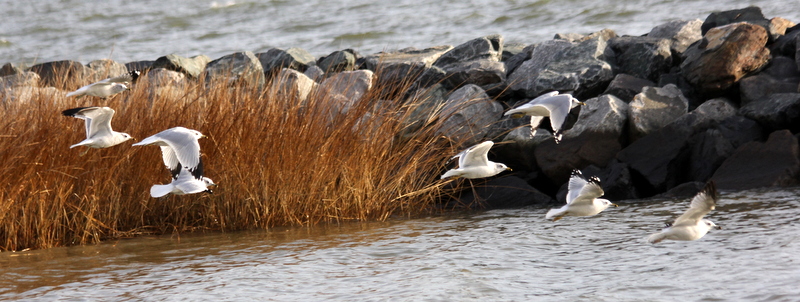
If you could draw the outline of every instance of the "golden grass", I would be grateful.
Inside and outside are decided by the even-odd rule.
[[[131,90],[105,101],[92,97],[74,98],[35,96],[26,103],[7,103],[2,106],[6,117],[0,121],[0,250],[18,250],[90,243],[138,235],[205,230],[222,231],[269,228],[276,226],[309,225],[325,222],[382,220],[398,216],[415,216],[432,212],[444,190],[438,176],[454,149],[435,136],[431,130],[424,130],[411,139],[399,138],[404,118],[412,105],[404,104],[399,94],[405,87],[376,87],[346,114],[329,118],[330,97],[315,95],[304,105],[290,98],[241,87],[233,89],[226,83],[197,83],[173,90],[148,87],[147,81],[141,81]],[[213,194],[197,194],[154,199],[149,196],[150,185],[170,182],[169,174],[161,162],[160,149],[152,146],[132,147],[130,141],[107,149],[92,149],[82,157],[83,148],[68,148],[85,138],[83,120],[60,115],[60,111],[79,106],[109,106],[117,111],[111,127],[140,139],[172,127],[181,126],[201,131],[209,137],[200,140],[206,175],[217,183]],[[86,82],[64,83],[64,88],[73,89]],[[379,111],[372,106],[378,100],[384,100]],[[366,113],[374,115],[372,119],[360,119]]]

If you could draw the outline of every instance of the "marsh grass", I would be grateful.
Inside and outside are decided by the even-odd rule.
[[[333,98],[323,95],[311,95],[306,103],[272,92],[263,93],[243,86],[231,87],[228,82],[208,83],[201,81],[179,88],[148,87],[148,81],[141,81],[129,91],[106,100],[89,97],[71,98],[35,95],[27,101],[2,104],[5,116],[0,124],[0,250],[21,250],[90,243],[145,234],[199,231],[227,231],[316,224],[330,222],[384,220],[393,217],[411,217],[436,211],[435,205],[450,189],[438,177],[457,143],[444,141],[435,135],[434,126],[426,127],[411,138],[398,136],[415,104],[403,103],[401,95],[407,86],[375,87],[344,114],[331,113]],[[208,136],[200,141],[206,176],[217,183],[213,194],[171,195],[157,200],[149,196],[150,185],[169,183],[170,177],[161,160],[160,149],[152,146],[132,147],[132,140],[107,149],[92,149],[82,156],[83,149],[69,147],[85,138],[83,120],[61,116],[60,111],[79,106],[107,106],[117,110],[111,125],[115,130],[128,133],[138,140],[172,127],[181,126],[201,131]],[[62,88],[74,89],[85,83],[62,81]]]

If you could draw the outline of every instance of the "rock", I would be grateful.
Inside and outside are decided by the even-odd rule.
[[[434,121],[434,117],[438,115],[438,111],[445,102],[448,91],[440,84],[435,84],[426,88],[420,88],[410,94],[406,100],[404,106],[410,111],[402,117],[404,126],[400,134],[400,137],[409,138],[420,129],[430,124]]]
[[[318,84],[304,74],[294,69],[284,68],[275,78],[275,79],[272,83],[270,94],[277,96],[287,97],[295,100],[301,104],[305,102],[310,92],[317,88]]]
[[[152,64],[151,68],[163,68],[183,73],[190,77],[192,79],[197,79],[206,67],[210,60],[207,56],[201,55],[192,58],[188,58],[175,54],[171,54],[166,56],[160,57]]]
[[[694,20],[677,20],[668,22],[655,27],[646,35],[649,37],[656,38],[669,39],[671,43],[670,44],[671,52],[682,54],[692,44],[701,39],[703,36],[701,28],[703,21],[696,19]]]
[[[39,74],[41,85],[55,87],[60,89],[73,90],[79,88],[78,85],[70,83],[76,83],[85,77],[90,72],[87,68],[79,62],[67,60],[42,63],[32,66],[28,70]]]
[[[342,114],[346,113],[357,103],[361,100],[362,96],[368,93],[373,86],[374,78],[374,73],[369,70],[359,70],[355,71],[347,71],[337,73],[329,77],[319,84],[318,88],[323,99],[330,98],[334,96],[342,96],[338,99],[338,103],[333,105],[334,111]]]
[[[769,64],[761,73],[771,76],[782,81],[790,82],[795,83],[800,79],[800,72],[797,67],[793,58],[785,56],[773,56],[773,57]]]
[[[720,165],[733,153],[735,149],[729,140],[728,141],[720,131],[716,129],[709,129],[691,137],[688,142],[690,147],[689,168],[687,179],[692,181],[705,182],[709,179]]]
[[[743,190],[762,187],[789,186],[798,184],[798,176],[800,176],[800,165],[798,141],[788,130],[780,130],[770,134],[767,142],[750,142],[737,149],[719,168],[713,175],[712,180],[716,182],[717,188],[721,190]]]
[[[661,88],[655,87],[647,87],[643,88],[642,92],[636,95],[630,104],[629,133],[631,141],[635,141],[663,127],[672,122],[679,117],[687,113],[688,109],[688,101],[683,95],[681,91],[674,85],[670,84]]]
[[[317,64],[325,73],[329,75],[337,72],[348,71],[352,71],[356,69],[355,65],[357,57],[357,55],[355,51],[351,49],[344,49],[346,50],[335,51],[327,56],[319,58]]]
[[[739,83],[739,87],[741,99],[741,106],[745,106],[752,102],[758,102],[768,98],[772,95],[778,93],[792,93],[797,92],[797,88],[800,81],[791,81],[791,82],[779,80],[772,76],[765,73],[760,73],[755,75],[743,78]]]
[[[796,53],[798,40],[798,36],[800,36],[800,26],[795,26],[786,30],[786,34],[776,39],[774,43],[768,45],[771,52],[774,56],[784,56],[792,58],[796,58]]]
[[[4,77],[6,76],[19,74],[23,72],[20,68],[11,63],[5,63],[0,69],[0,77]]]
[[[628,104],[611,95],[602,95],[602,96],[585,101],[586,105],[581,107],[579,116],[573,128],[565,131],[562,142],[558,144],[551,140],[544,141],[534,149],[536,160],[544,174],[555,183],[561,183],[567,181],[573,168],[581,168],[590,165],[605,167],[616,155],[622,148],[622,137],[628,117]]]
[[[450,65],[463,62],[478,60],[486,60],[499,62],[501,58],[503,50],[503,36],[495,34],[474,39],[457,46],[442,54],[432,65],[447,70]]]
[[[247,51],[243,52],[238,52],[224,56],[212,61],[207,64],[204,71],[206,83],[212,83],[220,81],[226,82],[232,85],[236,85],[240,83],[246,86],[257,89],[262,89],[265,83],[264,74],[260,61],[252,52]]]
[[[126,66],[127,71],[136,71],[136,70],[140,71],[144,73],[149,70],[153,68],[152,67],[155,62],[156,61],[148,60],[145,60],[141,61],[137,61],[125,63],[125,68]]]
[[[483,141],[485,136],[489,129],[488,126],[499,120],[502,115],[503,107],[497,102],[491,99],[479,86],[472,84],[468,84],[451,93],[448,97],[439,115],[443,121],[437,133],[455,142],[462,144],[462,146],[467,147]]]
[[[763,136],[763,131],[760,125],[755,121],[739,115],[734,115],[722,121],[713,128],[717,130],[731,143],[734,149],[735,149],[746,143],[753,141],[762,140]]]
[[[744,22],[759,26],[768,31],[770,26],[770,22],[763,14],[760,8],[755,6],[751,6],[746,8],[719,12],[714,12],[709,15],[703,23],[701,27],[701,31],[702,35],[705,35],[713,28],[719,27],[740,22]]]
[[[441,55],[454,48],[449,45],[443,45],[420,50],[413,48],[408,48],[389,53],[381,53],[365,57],[365,62],[366,68],[375,72],[377,76],[379,86],[396,88],[405,86],[415,82],[424,74]]]
[[[630,103],[637,94],[641,93],[644,88],[649,86],[652,87],[656,86],[654,82],[644,79],[635,77],[624,73],[620,73],[615,76],[606,89],[602,94],[610,94],[615,96],[626,103]]]
[[[783,129],[789,129],[795,132],[800,131],[800,93],[778,93],[770,95],[766,100],[751,102],[739,109],[739,114],[748,118],[755,120],[767,130],[771,131]]]
[[[506,126],[501,126],[496,128],[513,129],[504,136],[502,144],[497,144],[493,147],[493,151],[502,162],[516,171],[535,171],[539,170],[534,151],[538,145],[547,140],[553,140],[552,135],[545,131],[537,131],[535,137],[531,133],[530,125],[527,126],[520,124],[529,119],[505,119],[494,125],[501,124],[506,124]],[[493,135],[494,131],[494,126],[485,137],[494,137],[499,135]],[[509,126],[515,124],[515,126]]]
[[[0,91],[4,91],[11,88],[16,87],[25,86],[29,86],[34,87],[39,85],[40,77],[37,73],[29,71],[22,71],[21,73],[8,75],[0,77]]]
[[[38,105],[44,105],[38,103],[41,101],[50,101],[58,107],[66,106],[63,101],[66,99],[66,91],[60,90],[54,87],[17,86],[6,89],[0,93],[0,100],[4,103],[12,103],[23,104],[32,103]]]
[[[90,81],[94,82],[102,80],[113,77],[119,76],[128,73],[128,69],[121,63],[111,60],[105,59],[91,61],[86,67],[90,70]]]
[[[304,73],[304,75],[305,75],[311,79],[316,82],[321,82],[324,78],[324,71],[319,67],[315,65],[311,66],[309,66]]]
[[[286,50],[277,48],[273,48],[261,53],[254,54],[260,62],[266,76],[269,78],[278,73],[284,68],[292,69],[301,72],[305,72],[308,68],[310,66],[315,64],[315,57],[302,48],[290,48]]]
[[[511,43],[506,43],[503,45],[503,49],[501,57],[501,62],[505,62],[516,55],[525,51],[525,48],[529,45],[522,43],[517,43],[513,42]]]
[[[614,51],[616,55],[616,63],[619,73],[624,73],[652,81],[658,81],[660,75],[669,71],[672,65],[672,55],[670,50],[671,44],[670,40],[646,36],[626,36],[624,37],[616,37],[609,40],[609,45]]]
[[[706,183],[704,182],[692,181],[694,182],[687,182],[679,185],[661,194],[657,195],[652,198],[656,199],[685,199],[694,197],[698,192],[704,188]]]
[[[604,169],[593,165],[588,166],[581,171],[585,175],[593,175],[598,177],[601,181],[601,187],[605,193],[602,197],[613,201],[638,199],[638,193],[633,183],[628,165],[620,162],[614,158]],[[566,190],[563,195],[566,196]],[[565,200],[565,198],[558,200]]]
[[[503,58],[503,61],[506,66],[507,77],[509,76],[524,62],[531,59],[532,52],[536,45],[537,44],[533,44],[527,46],[517,53],[509,58]]]
[[[785,34],[788,29],[795,26],[796,24],[789,20],[785,19],[781,17],[776,17],[771,19],[770,20],[768,29],[771,38],[770,41],[774,41]]]
[[[145,81],[149,83],[148,87],[162,87],[166,86],[177,87],[182,87],[187,84],[187,78],[186,74],[179,72],[162,68],[155,68],[146,73],[144,77],[143,77]]]
[[[770,50],[764,47],[767,41],[767,31],[762,27],[746,23],[735,23],[725,26],[712,28],[706,33],[701,41],[690,46],[684,54],[684,60],[680,67],[682,74],[701,94],[710,95],[718,94],[729,88],[743,77],[758,70],[767,64],[770,58]]]
[[[475,84],[473,85],[484,86],[503,82],[506,78],[505,65],[501,62],[489,60],[472,60],[472,61],[453,63],[444,68],[446,75],[443,84],[451,89],[455,89],[464,85]]]
[[[481,184],[475,184],[474,189],[467,189],[461,192],[460,198],[456,201],[452,201],[443,207],[450,209],[464,208],[471,209],[491,209],[521,207],[531,205],[542,205],[554,203],[554,200],[549,196],[539,191],[520,178],[515,176],[505,176],[501,177],[493,178],[486,182]]]
[[[545,87],[536,87],[536,83],[537,75],[549,64],[562,55],[565,51],[573,46],[571,42],[560,40],[550,40],[541,43],[533,45],[529,55],[530,59],[523,62],[514,71],[509,74],[508,81],[511,85],[511,89],[524,97],[533,98],[544,92]]]

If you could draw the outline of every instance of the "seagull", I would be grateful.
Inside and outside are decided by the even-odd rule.
[[[573,169],[568,185],[568,193],[566,197],[566,205],[558,209],[552,209],[547,212],[546,219],[552,219],[556,221],[566,216],[592,216],[601,212],[611,206],[617,207],[618,205],[611,203],[610,200],[598,198],[603,196],[604,192],[600,185],[599,177],[593,176],[587,180],[579,170]]]
[[[129,89],[130,85],[137,80],[141,71],[135,70],[126,74],[119,76],[102,80],[82,87],[66,95],[67,97],[74,96],[81,96],[85,95],[94,96],[102,98],[106,98]]]
[[[92,148],[107,148],[119,144],[133,138],[127,133],[116,132],[112,130],[110,123],[115,111],[108,107],[79,107],[62,111],[63,116],[69,116],[85,120],[86,135],[86,139],[69,147],[86,146]],[[88,150],[81,155],[89,151]]]
[[[719,198],[719,194],[716,189],[713,181],[709,181],[705,186],[691,201],[689,209],[672,223],[667,225],[662,231],[651,235],[647,239],[649,243],[658,243],[665,239],[671,240],[692,241],[702,238],[711,228],[721,229],[721,227],[707,219],[702,218],[711,211],[715,209],[716,203]]]
[[[503,116],[510,116],[513,118],[519,118],[526,115],[531,116],[531,131],[533,135],[540,124],[544,117],[550,117],[551,127],[555,131],[554,136],[557,145],[561,141],[563,129],[562,128],[568,114],[571,109],[579,105],[585,105],[585,103],[579,101],[570,94],[561,94],[557,91],[553,91],[548,93],[541,95],[530,101],[506,112]]]
[[[449,170],[441,176],[441,179],[452,177],[461,177],[471,179],[488,177],[493,176],[505,170],[512,170],[504,164],[493,162],[488,160],[488,151],[495,144],[491,141],[484,141],[465,150],[452,157],[451,160],[459,157],[458,168]]]
[[[173,127],[146,138],[140,142],[132,145],[135,146],[156,145],[161,147],[163,162],[172,175],[172,183],[165,185],[154,185],[151,189],[151,195],[155,198],[179,191],[178,195],[196,193],[205,191],[210,192],[207,187],[215,184],[212,180],[203,176],[203,165],[200,155],[200,147],[198,139],[205,137],[201,132],[183,127]]]

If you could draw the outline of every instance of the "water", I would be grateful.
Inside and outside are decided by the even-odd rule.
[[[800,301],[800,262],[797,257],[800,247],[800,188],[725,193],[717,209],[708,216],[724,229],[714,230],[696,242],[667,241],[654,246],[645,242],[645,237],[686,209],[689,200],[630,201],[594,217],[567,217],[555,223],[544,220],[546,208],[532,207],[388,222],[305,228],[276,229],[268,232],[255,232],[139,238],[94,245],[0,254],[0,299],[33,301],[82,300],[287,301],[718,301]]]
[[[638,35],[647,33],[652,27],[672,20],[705,19],[710,12],[742,8],[752,4],[761,7],[767,18],[782,17],[800,23],[800,9],[795,0],[614,0],[460,1],[452,0],[434,1],[412,0],[376,1],[358,0],[257,1],[249,0],[177,1],[146,0],[140,1],[111,0],[107,1],[55,0],[32,1],[0,0],[0,64],[7,62],[27,64],[56,60],[70,59],[87,63],[94,59],[108,58],[123,62],[138,60],[153,60],[166,54],[175,53],[186,56],[205,54],[213,59],[237,51],[261,52],[271,48],[302,47],[318,57],[339,49],[352,48],[364,54],[408,47],[422,48],[445,44],[456,45],[480,36],[499,33],[508,41],[529,44],[551,39],[555,33],[588,33],[611,27],[619,34]]]

